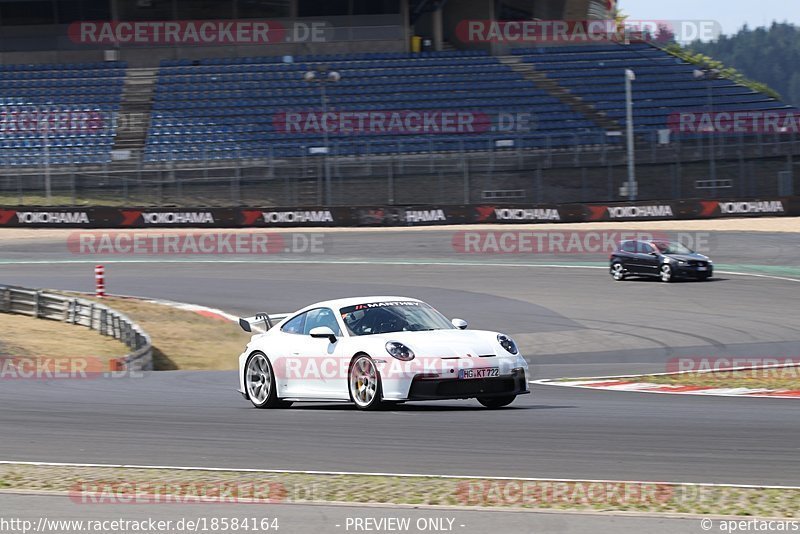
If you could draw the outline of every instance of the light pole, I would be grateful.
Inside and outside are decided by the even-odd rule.
[[[629,201],[635,201],[637,197],[637,192],[638,185],[636,181],[635,168],[634,126],[633,117],[633,108],[632,83],[635,79],[635,72],[630,69],[625,69],[626,110],[627,149],[628,155],[628,173],[627,192]]]
[[[717,170],[715,148],[715,138],[716,132],[713,125],[717,123],[714,114],[713,87],[713,80],[720,79],[720,71],[717,69],[705,67],[703,68],[694,70],[694,79],[707,81],[708,99],[709,112],[712,129],[709,133],[709,145],[710,155],[709,170],[712,189],[714,196],[716,196],[717,180]]]
[[[49,135],[50,131],[49,124],[49,117],[47,117],[43,131],[42,129],[43,143],[43,150],[45,169],[45,193],[47,205],[51,205],[52,194],[51,181],[50,156],[49,155]]]
[[[319,83],[321,91],[322,115],[319,121],[323,130],[324,147],[323,158],[325,189],[325,204],[330,207],[332,199],[332,190],[329,161],[329,141],[328,130],[326,125],[327,107],[327,98],[326,85],[329,83],[337,83],[341,78],[340,72],[334,71],[329,71],[326,67],[322,67],[316,71],[307,71],[304,75],[304,81],[311,83]]]

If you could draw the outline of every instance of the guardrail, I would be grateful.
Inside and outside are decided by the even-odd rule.
[[[75,325],[81,325],[97,331],[102,335],[110,336],[121,341],[130,348],[131,352],[119,358],[112,360],[112,371],[135,370],[152,370],[152,346],[150,337],[141,327],[125,315],[105,305],[84,299],[44,291],[13,286],[0,285],[0,312],[25,315],[37,318],[60,321]]]

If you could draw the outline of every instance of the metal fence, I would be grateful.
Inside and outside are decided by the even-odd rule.
[[[382,153],[375,153],[366,139],[361,155],[343,154],[335,140],[330,142],[328,155],[308,147],[304,156],[288,157],[236,158],[237,153],[209,151],[195,155],[195,161],[182,161],[177,154],[165,161],[149,161],[141,152],[131,151],[126,159],[95,167],[54,166],[43,158],[30,167],[16,167],[0,160],[0,205],[287,206],[402,204],[473,204],[491,201],[556,203],[620,201],[627,200],[620,188],[627,181],[626,150],[618,140],[599,135],[594,143],[559,146],[556,140],[536,137],[538,148],[531,148],[531,139],[519,137],[501,145],[487,142],[485,147],[466,146],[467,139],[418,147],[412,152],[401,146],[381,146]],[[733,196],[792,195],[799,191],[800,134],[787,134],[685,139],[676,138],[662,145],[653,134],[639,137],[636,147],[638,199],[728,198]]]
[[[122,341],[132,351],[117,360],[117,370],[153,370],[151,338],[138,325],[125,315],[102,304],[87,300],[44,291],[11,286],[0,286],[0,312],[25,315],[37,318],[61,321],[69,324],[85,326],[102,334]]]

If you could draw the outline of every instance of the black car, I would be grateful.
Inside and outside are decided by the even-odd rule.
[[[702,280],[708,280],[713,274],[713,263],[707,256],[697,253],[678,242],[629,240],[621,242],[617,248],[610,256],[610,273],[615,280],[619,281],[623,280],[628,276],[643,276],[658,277],[664,282],[669,282],[677,278],[688,278]]]

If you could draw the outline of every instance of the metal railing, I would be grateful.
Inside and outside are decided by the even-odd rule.
[[[0,205],[248,206],[318,206],[327,203],[335,206],[383,204],[482,203],[486,192],[501,190],[522,191],[515,199],[541,203],[616,201],[625,200],[618,191],[627,178],[625,148],[601,135],[595,144],[578,144],[556,147],[558,141],[547,136],[530,137],[518,136],[511,147],[498,147],[488,141],[482,148],[467,144],[466,139],[437,143],[429,139],[413,152],[404,152],[404,142],[382,150],[395,149],[396,153],[371,154],[379,139],[364,139],[362,154],[347,154],[335,139],[330,142],[330,177],[333,191],[332,198],[326,200],[324,158],[312,153],[297,157],[283,157],[270,151],[263,157],[248,157],[243,149],[220,154],[208,149],[194,160],[149,161],[141,151],[130,151],[128,159],[98,166],[51,165],[42,159],[22,168],[0,158]],[[741,196],[769,196],[778,194],[782,182],[785,196],[800,190],[800,134],[719,137],[712,145],[707,137],[673,140],[668,144],[659,144],[654,135],[640,135],[635,149],[640,199],[672,199]],[[712,160],[718,180],[727,180],[731,187],[697,188],[712,178]],[[52,199],[46,200],[47,182],[52,184]],[[540,149],[528,146],[534,141],[544,146]]]
[[[133,370],[152,370],[152,346],[150,336],[142,330],[140,326],[125,315],[105,305],[84,299],[44,291],[13,286],[0,286],[0,312],[25,315],[37,318],[60,321],[70,324],[84,326],[97,331],[102,335],[109,336],[119,340],[132,350],[131,352],[115,360],[117,367],[114,371]]]

